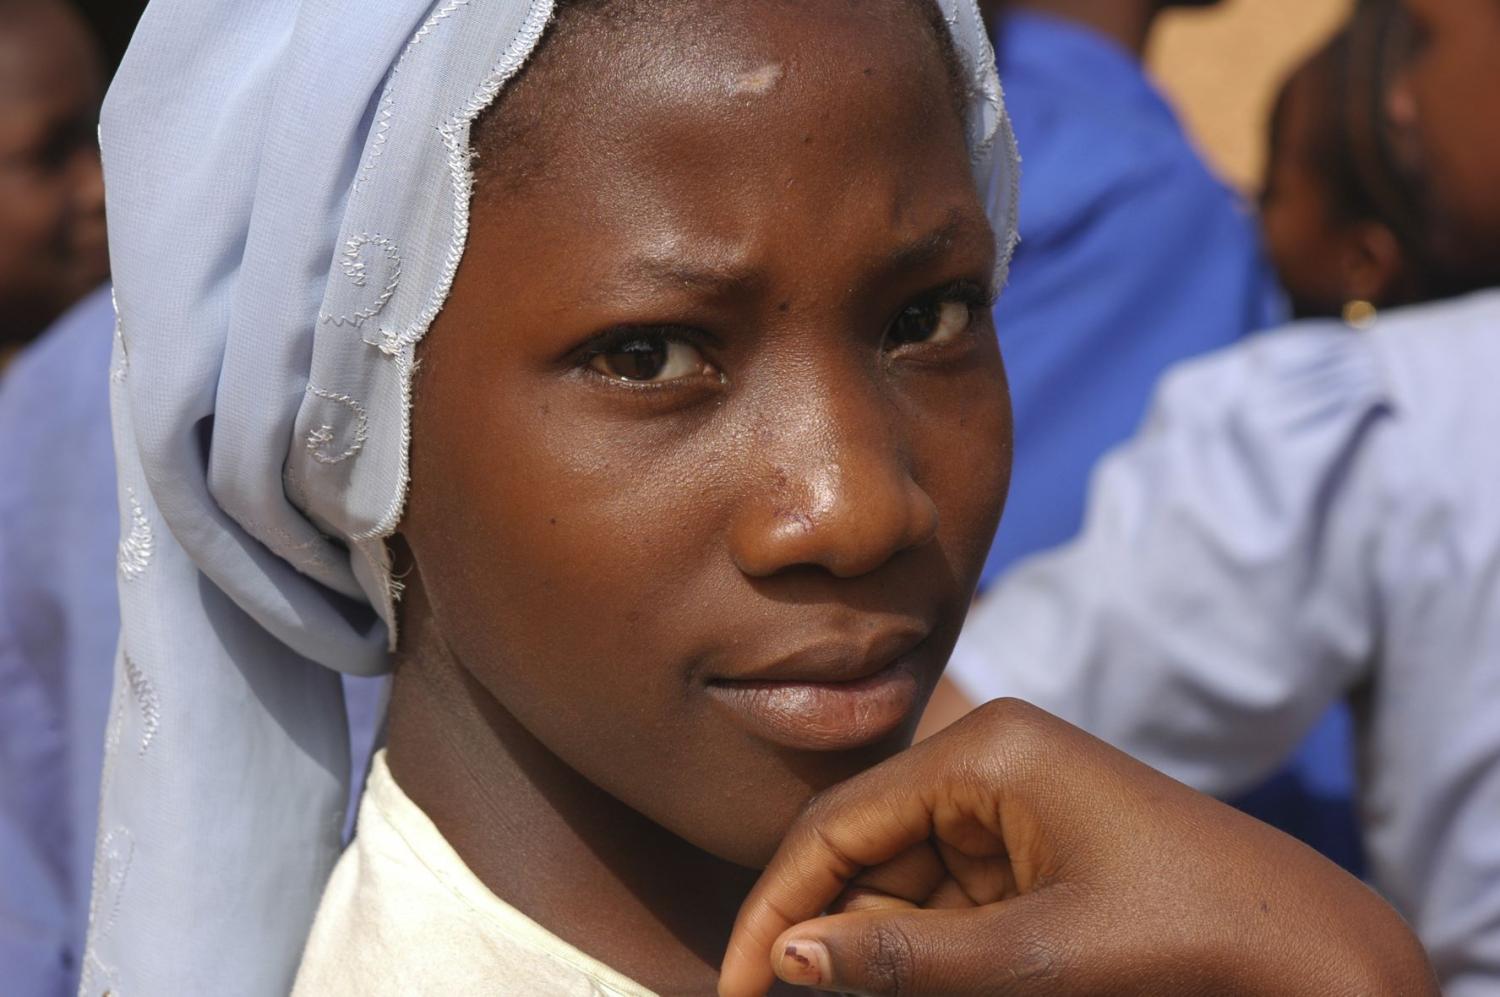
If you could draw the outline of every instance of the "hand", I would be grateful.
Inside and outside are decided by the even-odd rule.
[[[1373,892],[1297,841],[1187,788],[1036,708],[1005,700],[988,704],[933,738],[815,798],[799,818],[741,909],[722,969],[720,997],[761,997],[775,981],[866,995],[1243,994],[1438,995],[1426,956],[1406,926]]]

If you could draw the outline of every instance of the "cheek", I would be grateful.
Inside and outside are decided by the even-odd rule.
[[[0,180],[0,216],[8,227],[7,232],[14,232],[33,242],[53,237],[61,227],[67,216],[72,187],[63,176],[34,173],[25,177],[18,176]]]
[[[1315,305],[1323,310],[1341,299],[1338,238],[1328,215],[1329,196],[1303,173],[1287,172],[1278,183],[1276,196],[1263,206],[1261,220],[1267,249],[1282,285],[1304,305]]]
[[[1488,242],[1497,241],[1493,231],[1500,228],[1500,187],[1494,180],[1500,167],[1500,62],[1494,55],[1500,48],[1500,4],[1489,4],[1474,20],[1466,31],[1448,29],[1454,33],[1437,43],[1411,79],[1431,185],[1450,219],[1471,230],[1488,234]]]
[[[1271,257],[1274,265],[1279,272],[1284,272],[1294,256],[1293,250],[1296,244],[1295,234],[1292,224],[1292,215],[1289,213],[1284,195],[1263,205],[1260,212],[1260,222],[1267,251]]]
[[[1316,279],[1329,269],[1326,261],[1321,262],[1320,245],[1315,227],[1305,214],[1289,203],[1287,198],[1281,198],[1262,214],[1262,223],[1268,252],[1282,282],[1295,292]]]
[[[56,264],[61,241],[60,234],[66,215],[67,200],[59,183],[0,178],[0,230],[6,234],[0,242],[0,264],[7,276],[14,271],[24,271],[30,274]]]
[[[987,340],[985,361],[956,381],[938,378],[909,392],[912,407],[910,444],[916,480],[931,498],[939,511],[939,541],[967,592],[976,583],[1000,519],[1008,490],[1013,456],[1013,420],[1008,388],[998,348]]]
[[[703,573],[703,554],[716,517],[697,486],[681,472],[682,459],[621,444],[606,424],[548,402],[532,405],[502,385],[486,394],[471,391],[466,413],[429,410],[430,419],[418,416],[414,449],[412,522],[421,534],[412,540],[441,560],[430,567],[417,558],[446,634],[469,664],[496,663],[482,678],[505,701],[559,699],[590,683],[611,685],[620,671],[589,664],[617,661],[643,631],[665,652],[671,647],[672,617],[662,607],[678,605]],[[671,685],[673,677],[632,670],[635,685]],[[427,430],[439,424],[462,426],[462,430],[439,441]],[[554,656],[574,663],[561,671],[541,666]]]

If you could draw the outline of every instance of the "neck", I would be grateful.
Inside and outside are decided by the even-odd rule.
[[[1030,9],[1079,23],[1112,39],[1139,58],[1143,56],[1150,30],[1161,7],[1159,0],[1013,0],[1012,6]]]
[[[407,605],[407,644],[392,692],[387,760],[396,781],[434,823],[472,871],[494,893],[557,936],[661,994],[712,992],[733,918],[757,874],[700,851],[593,786],[536,740],[467,672],[421,619],[419,592]]]

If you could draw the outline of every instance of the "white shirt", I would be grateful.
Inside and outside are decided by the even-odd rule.
[[[1334,699],[1354,700],[1360,752],[1360,811],[1373,882],[1414,925],[1442,975],[1448,997],[1500,994],[1500,292],[1384,315],[1375,329],[1359,334],[1327,322],[1293,326],[1179,367],[1164,380],[1146,425],[1095,472],[1085,527],[1076,542],[1022,564],[977,604],[952,659],[951,675],[977,701],[1008,695],[1031,700],[1200,789],[1222,795],[1247,787],[1281,761]]]
[[[431,821],[391,778],[383,751],[376,754],[359,814],[357,836],[339,861],[322,898],[293,989],[293,997],[413,997],[417,995],[524,995],[528,997],[655,997],[649,991],[558,938],[491,893],[468,868]]]

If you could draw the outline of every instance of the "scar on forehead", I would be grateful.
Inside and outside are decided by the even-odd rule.
[[[730,92],[736,95],[749,96],[761,96],[773,90],[784,75],[783,66],[775,63],[769,63],[758,68],[734,75],[729,82]]]

